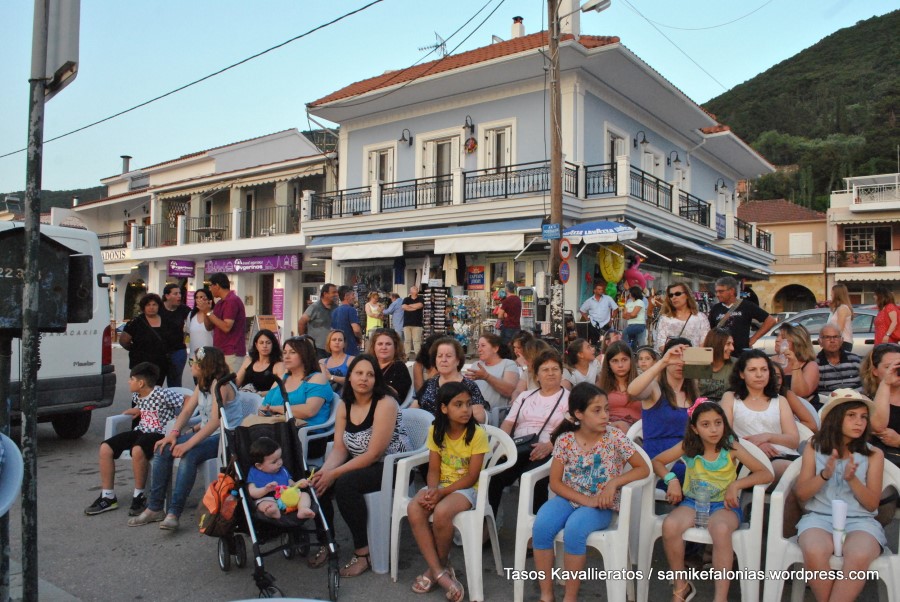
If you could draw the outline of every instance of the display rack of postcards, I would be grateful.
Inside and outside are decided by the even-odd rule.
[[[485,311],[483,300],[477,296],[460,295],[453,297],[451,301],[450,318],[454,336],[464,347],[467,351],[474,350],[476,343],[482,332],[481,327],[482,318]]]
[[[443,287],[430,287],[422,293],[424,307],[423,310],[423,337],[427,337],[433,334],[446,334],[450,328],[448,313],[449,313],[450,289]]]
[[[356,296],[356,307],[359,323],[364,334],[366,330],[367,318],[365,306],[369,289],[365,282],[359,282],[351,286]]]

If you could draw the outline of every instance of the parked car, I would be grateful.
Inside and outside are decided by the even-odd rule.
[[[789,311],[784,311],[786,312],[781,312],[770,314],[775,317],[777,321],[777,323],[781,323],[788,320],[799,312]]]
[[[863,357],[869,353],[874,344],[874,319],[877,314],[877,309],[855,307],[852,321],[854,337],[853,352]],[[818,333],[827,321],[831,310],[827,308],[817,308],[800,312],[792,316],[787,322],[804,326],[810,333],[816,352],[819,352],[818,341]],[[769,355],[775,355],[775,343],[776,333],[781,324],[777,324],[755,343],[754,348],[762,349]]]

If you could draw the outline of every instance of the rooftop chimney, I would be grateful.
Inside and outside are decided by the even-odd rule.
[[[80,201],[80,200],[78,196],[74,196],[72,199],[72,205],[73,207],[77,207],[79,205]]]
[[[121,155],[122,163],[122,174],[128,173],[130,170],[130,161],[133,157],[126,155]]]
[[[523,17],[517,16],[513,18],[513,23],[511,27],[511,38],[519,38],[525,36],[525,31],[523,21]]]

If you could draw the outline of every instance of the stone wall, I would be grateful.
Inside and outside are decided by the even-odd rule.
[[[802,286],[810,290],[818,301],[825,300],[828,296],[825,289],[825,280],[823,274],[773,274],[768,281],[753,282],[752,286],[760,300],[761,307],[771,313],[785,311],[780,305],[775,303],[775,296],[780,290],[789,285],[797,285]]]

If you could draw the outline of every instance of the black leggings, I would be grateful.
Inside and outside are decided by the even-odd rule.
[[[516,463],[508,469],[491,477],[488,493],[488,500],[496,519],[504,488],[513,484],[524,473],[546,464],[549,458],[545,458],[534,461],[530,460],[528,455],[519,455]],[[543,478],[535,483],[533,507],[535,513],[548,499],[549,478]],[[528,493],[520,491],[520,495],[528,495]]]
[[[336,500],[338,508],[351,533],[355,549],[363,548],[368,546],[367,522],[368,513],[364,494],[380,491],[383,472],[383,462],[378,463],[349,472],[339,477],[320,499],[321,510],[332,530],[334,530],[334,509],[332,501]],[[390,517],[378,517],[379,520],[390,520]],[[320,542],[324,542],[324,534],[320,534]]]

